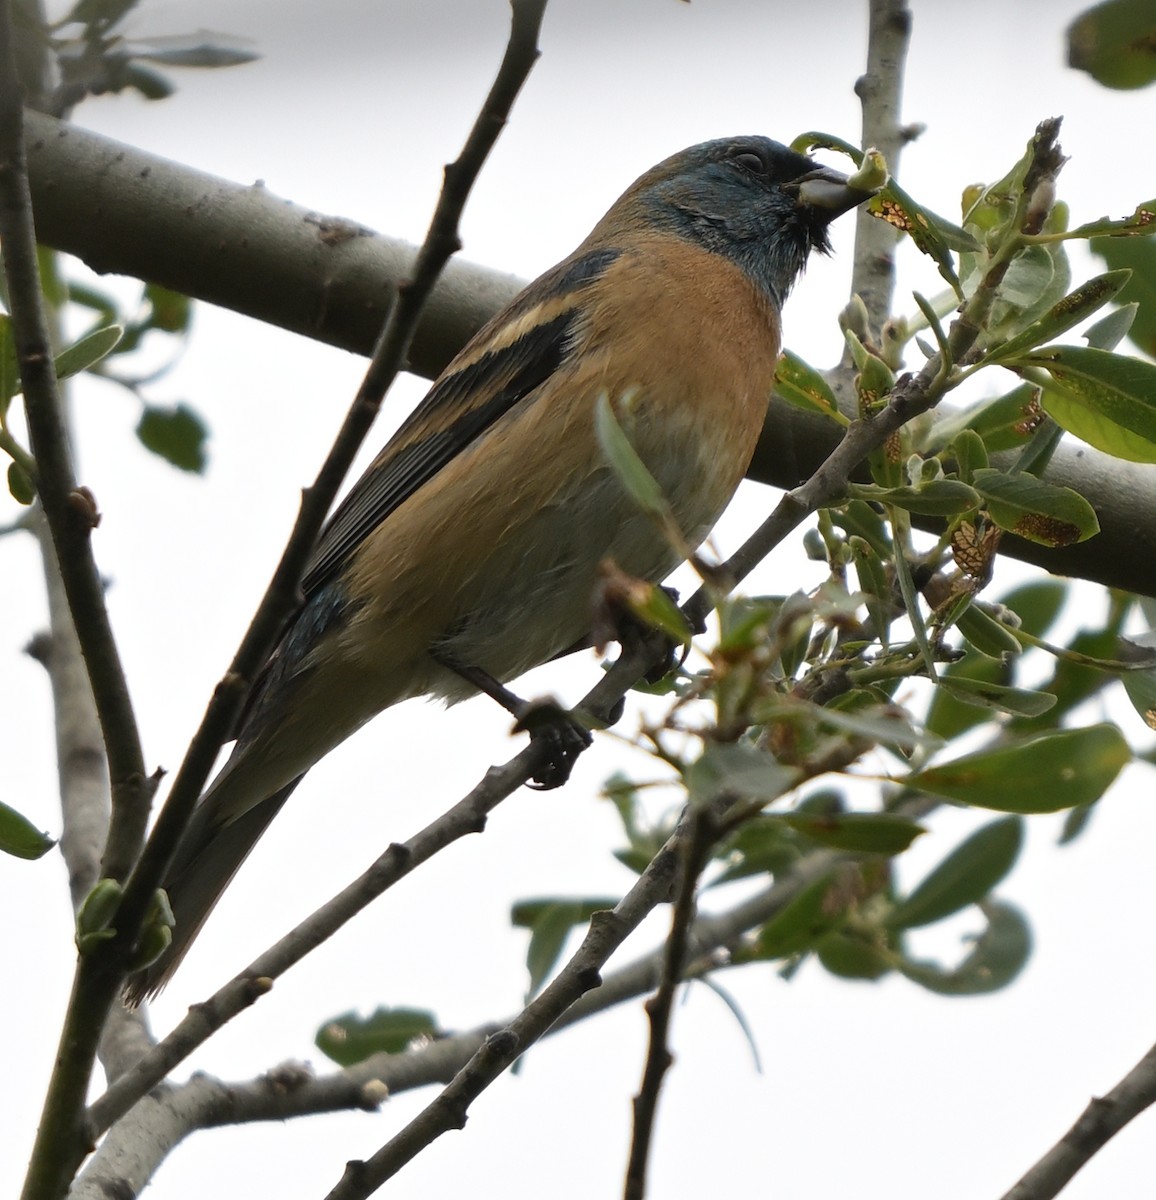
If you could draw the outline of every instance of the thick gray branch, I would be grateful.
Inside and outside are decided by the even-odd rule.
[[[29,173],[40,238],[82,259],[95,269],[147,279],[305,335],[367,355],[395,288],[412,266],[414,248],[340,220],[323,217],[274,197],[261,186],[246,187],[199,173],[38,114],[27,113]],[[1062,445],[1049,470],[1049,481],[1072,487],[1090,499],[1100,518],[1102,534],[1081,545],[1056,551],[1004,538],[1003,552],[1051,571],[1156,596],[1156,468],[1126,463],[1077,446]],[[434,377],[475,330],[517,292],[522,282],[511,276],[457,260],[446,269],[417,330],[410,357],[412,370]],[[784,488],[798,486],[833,449],[840,431],[829,422],[775,403],[749,474],[754,478]]]

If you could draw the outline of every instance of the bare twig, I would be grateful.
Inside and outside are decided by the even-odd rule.
[[[458,803],[405,843],[391,845],[361,876],[272,946],[205,1002],[194,1005],[172,1032],[93,1103],[87,1115],[88,1133],[94,1140],[217,1030],[267,992],[273,982],[399,880],[462,836],[483,831],[487,814],[540,770],[545,753],[543,744],[533,744],[503,767],[491,769],[477,786]]]
[[[463,1126],[471,1103],[529,1047],[541,1038],[580,996],[599,985],[601,967],[651,910],[669,896],[677,878],[684,832],[680,830],[664,845],[628,893],[612,911],[595,914],[580,948],[555,978],[508,1026],[490,1035],[444,1090],[414,1119],[367,1161],[351,1161],[327,1200],[356,1200],[370,1195],[440,1135]]]
[[[393,1095],[436,1083],[447,1084],[491,1036],[517,1019],[512,1016],[399,1053],[380,1053],[346,1069],[313,1079],[290,1076],[278,1068],[254,1082],[219,1081],[199,1074],[178,1088],[161,1087],[141,1097],[129,1117],[114,1124],[75,1185],[76,1200],[106,1200],[110,1181],[134,1195],[178,1143],[195,1130],[221,1124],[283,1119],[342,1109],[364,1108],[378,1103],[384,1094]],[[699,916],[688,931],[686,980],[726,966],[726,950],[736,948],[748,933],[779,913],[800,891],[853,857],[826,850],[815,850],[793,866],[789,874],[724,912]],[[547,1032],[547,1036],[642,995],[657,985],[666,953],[664,945],[607,976],[601,985],[573,1004]],[[269,1079],[292,1083],[289,1095],[272,1094],[264,1084]],[[94,1112],[114,1097],[112,1089],[94,1107]]]
[[[1051,1200],[1102,1147],[1132,1120],[1156,1102],[1156,1046],[1152,1047],[1127,1075],[1106,1096],[1094,1098],[1072,1127],[1004,1196],[1001,1200]]]
[[[82,650],[108,758],[114,810],[123,817],[126,827],[142,834],[150,789],[131,702],[104,601],[102,582],[93,557],[90,535],[97,522],[96,506],[90,494],[76,483],[65,418],[56,383],[49,329],[43,308],[24,149],[22,100],[17,79],[12,13],[9,0],[0,0],[0,229],[15,345],[20,370],[38,494],[50,533],[78,640]],[[113,993],[100,967],[87,959],[80,959],[29,1172],[25,1195],[44,1198],[62,1193],[72,1171],[60,1163],[82,1153],[80,1117],[108,1005],[87,1005],[85,997]],[[111,845],[106,851],[103,872],[120,878],[129,864]]]
[[[696,905],[696,894],[700,875],[709,858],[717,836],[717,823],[709,804],[692,805],[686,819],[688,830],[683,846],[683,858],[677,894],[671,917],[671,928],[663,949],[661,976],[656,992],[645,1004],[650,1029],[642,1081],[633,1102],[633,1130],[623,1190],[624,1200],[642,1200],[646,1193],[647,1169],[661,1084],[674,1059],[669,1046],[669,1029],[676,990],[684,975]]]
[[[459,248],[458,222],[471,188],[489,152],[505,124],[515,98],[538,56],[537,34],[546,0],[512,0],[514,16],[506,52],[494,83],[458,159],[446,167],[445,181],[431,224],[409,280],[402,283],[359,391],[314,484],[305,490],[296,522],[268,589],[226,675],[221,680],[175,778],[172,789],[130,883],[121,908],[117,941],[108,943],[111,951],[128,949],[202,789],[222,744],[227,738],[252,679],[266,659],[281,628],[298,602],[299,579],[331,504],[382,403],[386,390],[403,366],[419,315],[444,262]]]
[[[499,74],[458,161],[446,168],[446,183],[411,280],[401,286],[359,393],[315,484],[304,494],[298,520],[268,591],[191,744],[147,847],[130,879],[117,918],[117,934],[95,954],[81,960],[66,1021],[57,1069],[53,1074],[25,1188],[25,1200],[44,1200],[61,1195],[91,1145],[84,1133],[82,1106],[101,1028],[114,999],[152,895],[244,697],[250,679],[262,663],[295,601],[301,571],[337,490],[380,405],[386,389],[403,364],[419,311],[444,261],[458,248],[457,223],[472,183],[506,121],[509,109],[537,56],[536,40],[545,0],[514,0],[513,31]],[[45,433],[33,439],[36,453],[47,447],[51,479],[65,499],[50,495],[69,534],[82,534],[87,554],[87,528],[78,517],[90,516],[73,486],[62,420],[48,425],[53,406],[46,404]],[[25,334],[21,359],[30,411],[37,377],[47,375],[49,388],[54,382],[47,338],[34,328]],[[22,166],[20,100],[0,59],[0,72],[6,80],[4,134],[14,128],[12,148],[0,143],[0,165]],[[23,210],[33,272],[35,264],[26,181],[22,205],[12,204],[16,220]],[[48,495],[44,501],[62,561],[73,547],[58,538]],[[16,282],[26,291],[30,283],[17,273]],[[99,582],[94,565],[90,571],[99,595]],[[144,784],[143,761],[135,776]],[[96,691],[97,674],[89,660]],[[74,613],[78,604],[69,591]]]

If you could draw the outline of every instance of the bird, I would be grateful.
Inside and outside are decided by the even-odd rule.
[[[868,198],[841,174],[765,136],[738,136],[696,144],[660,162],[629,186],[572,253],[529,285],[460,350],[327,520],[301,580],[301,602],[252,687],[239,721],[232,752],[197,804],[162,879],[174,920],[171,943],[152,963],[128,976],[124,994],[131,1005],[156,994],[169,979],[244,859],[310,767],[383,709],[423,694],[452,703],[501,685],[580,644],[590,630],[600,563],[610,559],[627,574],[659,584],[678,564],[680,554],[629,494],[601,450],[594,418],[601,395],[660,487],[690,548],[700,545],[739,486],[764,424],[780,347],[780,311],[811,251],[829,253],[828,223]]]

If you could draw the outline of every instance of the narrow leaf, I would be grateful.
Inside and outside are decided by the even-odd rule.
[[[61,380],[70,377],[88,369],[109,355],[120,341],[124,332],[122,327],[114,324],[97,329],[86,335],[65,349],[55,358],[54,363],[57,378]]]
[[[1032,942],[1030,928],[1020,911],[1007,903],[990,901],[980,905],[988,923],[986,929],[975,941],[971,952],[955,970],[945,970],[937,964],[901,959],[896,965],[902,974],[912,981],[937,994],[958,996],[986,994],[1008,986],[1020,974],[1030,955]]]
[[[599,395],[596,405],[595,420],[596,432],[601,449],[618,478],[636,504],[644,511],[657,516],[666,516],[668,506],[661,488],[638,455],[616,416],[608,394],[605,390]],[[623,406],[629,406],[630,393],[622,398]]]
[[[852,485],[848,490],[851,497],[870,503],[883,503],[917,514],[933,516],[950,516],[962,514],[980,506],[980,497],[974,489],[961,480],[945,479],[932,480],[917,487],[884,488],[866,484]]]
[[[1087,539],[1099,531],[1099,523],[1094,510],[1087,500],[1071,489],[1046,483],[1024,472],[1011,475],[989,468],[974,472],[973,485],[982,497],[993,520],[1002,528],[1034,542],[1050,546],[1064,546]]]
[[[848,420],[839,410],[835,396],[821,373],[788,350],[783,352],[776,367],[775,378],[775,393],[793,406],[820,413],[846,425]]]
[[[1108,420],[1152,442],[1156,442],[1156,365],[1134,358],[1092,348],[1072,346],[1053,346],[1019,358],[1017,364],[1040,367],[1050,373],[1056,385],[1074,399],[1081,401]]]
[[[1099,275],[1083,284],[1054,305],[1041,317],[1008,341],[992,348],[984,358],[984,362],[1000,362],[1018,355],[1060,335],[1085,319],[1118,294],[1130,278],[1131,271],[1123,269]]]
[[[684,779],[692,802],[704,803],[724,794],[765,803],[774,800],[795,785],[801,773],[795,768],[783,766],[769,753],[747,743],[711,743],[707,744],[701,756],[685,770]]]
[[[961,702],[1019,716],[1036,717],[1056,706],[1057,698],[1050,693],[1001,685],[964,677],[953,678],[940,675],[937,685],[945,688]]]
[[[0,851],[10,855],[28,860],[38,859],[55,845],[55,841],[46,834],[37,829],[28,819],[14,809],[0,801]]]
[[[1022,847],[1024,829],[1022,818],[1013,815],[993,821],[973,833],[941,862],[889,915],[887,922],[892,928],[911,929],[936,922],[982,900],[1012,869]]]
[[[784,814],[783,819],[792,829],[825,846],[845,851],[893,856],[905,851],[917,837],[926,832],[925,828],[910,818],[895,813],[881,812],[861,812],[839,813],[826,816],[802,812]]]
[[[426,1010],[381,1007],[368,1017],[361,1017],[351,1012],[328,1021],[317,1033],[314,1042],[323,1053],[343,1067],[349,1067],[379,1053],[400,1054],[416,1039],[432,1039],[438,1036],[439,1030],[434,1014]]]
[[[1011,813],[1055,812],[1098,799],[1133,756],[1129,747],[1116,725],[1100,724],[1084,728],[1055,732],[970,755],[913,774],[902,781],[907,786],[964,803]]]

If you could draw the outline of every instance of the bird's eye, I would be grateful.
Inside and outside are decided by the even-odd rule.
[[[767,170],[766,164],[760,156],[753,152],[743,152],[734,155],[733,161],[745,169],[757,175],[765,175]]]

